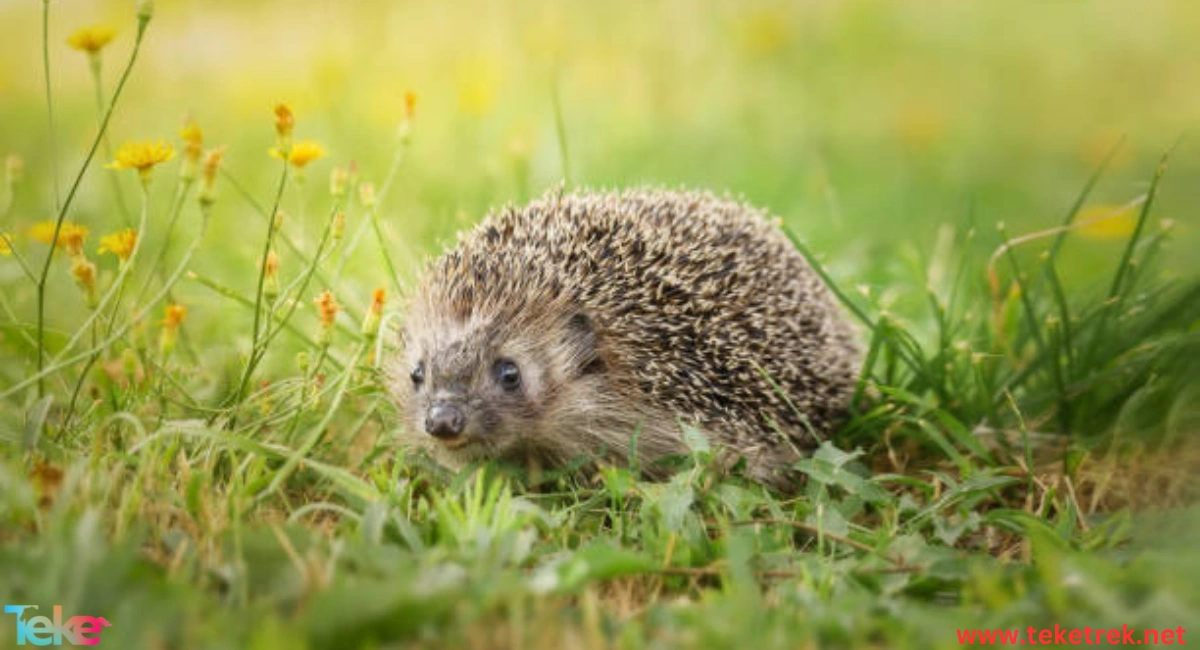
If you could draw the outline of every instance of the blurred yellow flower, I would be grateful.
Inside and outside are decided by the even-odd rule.
[[[73,256],[71,267],[71,273],[78,285],[84,293],[88,306],[93,308],[96,304],[96,265],[81,255]]]
[[[185,153],[191,160],[198,160],[201,156],[203,141],[203,133],[198,124],[193,120],[189,119],[181,130],[179,135],[186,145],[185,149]]]
[[[457,76],[458,101],[460,109],[465,113],[478,117],[484,116],[490,112],[501,81],[500,74],[494,61],[485,57],[474,57],[460,64]]]
[[[107,252],[115,255],[123,262],[128,261],[136,246],[138,238],[138,232],[132,228],[127,228],[123,230],[103,236],[100,241],[100,245],[98,252],[102,254]]]
[[[409,90],[404,93],[404,112],[403,117],[397,128],[397,135],[400,142],[405,145],[409,143],[411,136],[412,123],[415,116],[415,112],[417,103],[417,94],[413,91]]]
[[[202,179],[202,185],[199,199],[203,205],[211,205],[215,200],[215,182],[227,146],[221,146],[205,151],[201,167]]]
[[[417,94],[411,90],[405,91],[404,99],[405,117],[409,120],[414,119],[417,100]]]
[[[203,162],[203,173],[205,181],[209,183],[214,183],[227,147],[223,145],[212,149],[205,152]]]
[[[895,114],[895,131],[902,142],[915,148],[925,148],[936,143],[945,129],[946,117],[941,108],[934,102],[919,99],[905,102]]]
[[[318,309],[318,316],[322,327],[327,328],[332,326],[340,309],[340,307],[333,295],[329,290],[324,290],[314,301]]]
[[[164,318],[162,322],[163,327],[169,329],[177,329],[185,319],[187,311],[183,305],[173,303],[166,306]]]
[[[382,288],[377,288],[373,291],[371,304],[365,316],[361,329],[362,334],[369,338],[374,338],[378,332],[382,317],[384,304],[386,296],[386,291]]]
[[[180,133],[180,137],[185,143],[199,147],[203,144],[203,132],[196,121],[189,119],[181,129]]]
[[[329,290],[324,290],[314,301],[318,311],[318,317],[321,330],[319,341],[324,344],[329,343],[332,328],[335,322],[337,315],[341,309],[333,295]]]
[[[78,30],[69,36],[66,42],[71,48],[91,54],[96,54],[112,41],[116,33],[114,29],[106,26],[89,26]]]
[[[278,297],[280,290],[278,274],[280,263],[278,256],[272,248],[268,252],[263,265],[263,296],[269,301],[273,302],[276,297]]]
[[[1117,205],[1107,204],[1097,204],[1082,209],[1076,216],[1076,221],[1079,225],[1078,231],[1081,236],[1092,239],[1101,240],[1122,239],[1131,235],[1136,225],[1138,213],[1138,206],[1134,204]]]
[[[198,124],[189,117],[180,131],[179,135],[184,144],[184,159],[180,169],[180,175],[183,180],[191,182],[195,177],[197,168],[203,152],[203,134]]]
[[[171,303],[166,308],[159,339],[159,347],[160,355],[164,359],[170,356],[176,346],[178,329],[186,317],[186,308],[182,305],[175,303]]]
[[[300,171],[308,164],[324,156],[326,152],[319,143],[308,140],[302,140],[296,142],[286,153],[277,147],[271,149],[269,153],[273,157],[286,160]]]
[[[56,241],[54,234],[56,221],[48,220],[36,224],[30,228],[29,234],[32,239],[48,245],[54,242],[56,246],[66,249],[73,257],[82,254],[83,242],[88,233],[88,228],[71,221],[62,221]]]
[[[147,179],[154,166],[173,158],[175,152],[172,145],[161,140],[154,142],[149,141],[137,142],[127,142],[120,147],[115,154],[115,160],[105,167],[112,169],[136,169],[145,181]]]
[[[279,267],[279,260],[277,255],[273,249],[268,251],[265,264],[265,276],[270,277],[277,275]]]
[[[793,37],[790,17],[781,10],[766,8],[750,12],[748,16],[736,25],[737,39],[744,50],[752,55],[761,56],[773,55],[785,49],[790,43]]]
[[[293,130],[295,121],[294,116],[289,106],[283,103],[279,103],[274,107],[275,121],[275,126],[281,147],[285,147],[289,141]]]
[[[9,233],[0,233],[0,255],[10,255],[12,252],[12,245],[11,247],[12,235]]]

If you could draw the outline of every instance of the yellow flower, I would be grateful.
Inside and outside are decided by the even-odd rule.
[[[177,329],[185,319],[187,311],[183,305],[172,303],[166,307],[165,314],[162,324],[164,328],[171,329]]]
[[[490,112],[501,84],[500,72],[492,59],[484,57],[476,57],[464,61],[459,67],[457,78],[458,101],[460,109],[466,114],[477,117],[484,116]]]
[[[116,33],[114,29],[104,26],[90,26],[78,30],[69,37],[66,42],[71,48],[91,54],[96,54],[112,41]]]
[[[123,262],[128,261],[136,246],[138,238],[138,232],[131,228],[128,228],[124,230],[109,234],[101,238],[98,252],[102,254],[106,252],[114,254]]]
[[[136,169],[144,180],[148,180],[150,174],[154,166],[171,159],[175,152],[172,145],[161,140],[156,142],[147,141],[139,142],[128,142],[124,144],[117,150],[114,161],[106,166],[111,169]]]
[[[289,141],[293,130],[295,121],[294,116],[289,106],[283,103],[279,103],[274,107],[275,121],[275,126],[280,143],[283,147]]]
[[[1100,240],[1122,239],[1131,235],[1136,225],[1138,213],[1137,206],[1132,204],[1118,205],[1097,204],[1083,209],[1076,215],[1076,221],[1079,225],[1078,231],[1080,235],[1086,238]]]
[[[735,26],[737,39],[744,50],[752,55],[762,57],[776,54],[784,50],[793,38],[789,17],[782,10],[764,9],[750,11],[746,18]]]
[[[405,118],[409,120],[414,119],[417,100],[417,94],[411,90],[407,90],[404,96]]]
[[[63,221],[58,233],[57,240],[54,239],[55,221],[49,220],[34,225],[29,232],[31,238],[48,245],[52,243],[59,247],[64,248],[73,256],[82,255],[83,241],[89,232],[87,228],[71,221]]]
[[[159,344],[160,356],[164,359],[170,356],[176,345],[178,329],[186,317],[186,308],[180,304],[172,303],[167,306],[160,333]]]
[[[414,91],[408,90],[404,96],[404,116],[398,127],[397,135],[402,144],[407,145],[410,140],[411,126],[414,119],[417,102],[417,95]]]
[[[12,245],[11,247],[12,235],[9,233],[0,233],[0,255],[10,255],[12,252]]]
[[[189,119],[180,132],[180,138],[186,143],[199,149],[203,143],[203,133],[198,124],[193,120]]]
[[[215,200],[215,183],[226,148],[224,145],[205,152],[201,166],[202,186],[199,198],[202,205],[211,205]]]
[[[86,301],[89,307],[95,307],[97,302],[96,297],[96,265],[81,255],[77,255],[72,258],[71,272],[81,290],[84,292]]]
[[[308,140],[300,140],[293,145],[285,152],[277,147],[270,150],[271,156],[281,159],[285,159],[298,170],[302,170],[307,164],[325,156],[325,150],[319,143]]]
[[[205,152],[203,162],[203,176],[205,181],[210,184],[214,183],[227,147],[223,145],[209,150]]]

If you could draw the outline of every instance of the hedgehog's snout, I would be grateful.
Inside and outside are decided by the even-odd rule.
[[[461,408],[453,404],[439,403],[431,406],[427,412],[425,420],[425,429],[427,433],[437,438],[444,440],[455,439],[463,433],[466,422],[466,418]]]

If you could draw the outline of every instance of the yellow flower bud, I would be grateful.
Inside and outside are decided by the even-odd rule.
[[[226,148],[224,145],[207,151],[204,155],[201,167],[201,178],[202,184],[199,199],[202,206],[211,206],[216,200],[215,183]]]
[[[154,0],[139,0],[136,9],[136,16],[142,28],[144,29],[144,25],[152,19],[154,13],[155,5]]]
[[[180,137],[184,142],[184,159],[180,169],[181,178],[186,181],[190,181],[195,178],[197,168],[203,153],[203,135],[201,129],[195,121],[189,119],[180,132]]]
[[[371,304],[367,311],[362,324],[361,333],[369,339],[373,339],[377,335],[381,322],[386,293],[383,288],[378,288],[373,291]]]
[[[279,259],[274,250],[270,250],[267,254],[264,265],[264,276],[263,295],[269,302],[273,302],[278,296],[280,291],[279,278],[278,280]]]
[[[160,331],[159,346],[160,357],[165,360],[171,354],[175,347],[178,335],[178,330],[186,316],[186,307],[173,303],[166,307],[165,314],[162,324],[162,330]]]
[[[72,257],[71,268],[71,273],[80,289],[84,292],[86,303],[89,308],[94,308],[97,303],[96,280],[96,265],[81,254]]]
[[[279,103],[274,107],[275,121],[275,127],[277,134],[278,150],[285,153],[290,150],[291,144],[291,136],[294,128],[295,120],[294,116],[289,106],[283,103]]]
[[[340,307],[329,290],[324,290],[314,301],[318,311],[318,318],[320,326],[320,333],[319,342],[323,345],[328,344],[331,336],[331,332],[337,316],[340,310]]]

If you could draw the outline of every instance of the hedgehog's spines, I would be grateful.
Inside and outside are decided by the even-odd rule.
[[[524,440],[526,446],[544,443],[561,451],[602,443],[617,446],[639,422],[651,433],[647,448],[659,451],[680,448],[677,418],[700,427],[726,446],[748,454],[762,471],[788,465],[797,454],[790,447],[812,448],[809,425],[825,436],[844,413],[855,383],[858,353],[852,332],[818,277],[766,214],[737,196],[656,188],[618,192],[600,191],[547,192],[524,207],[506,206],[490,213],[478,227],[460,236],[457,246],[434,261],[412,302],[408,341],[417,346],[435,346],[451,332],[481,327],[488,345],[508,342],[524,350],[561,350],[559,339],[578,313],[591,325],[598,364],[587,374],[552,368],[554,379],[567,384],[549,386],[537,413],[550,421],[528,423],[529,429],[546,440]],[[548,356],[552,363],[565,363],[554,354]]]

